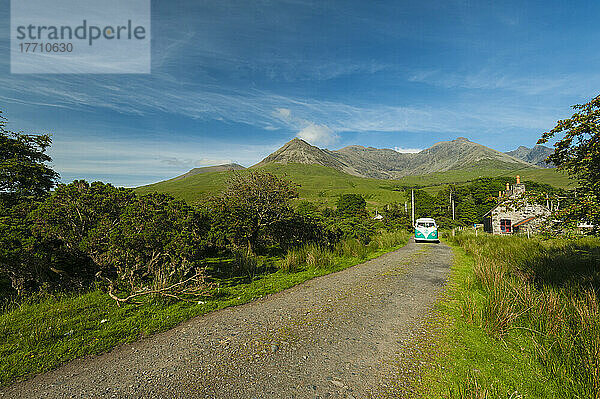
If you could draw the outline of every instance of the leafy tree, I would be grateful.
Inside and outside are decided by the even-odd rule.
[[[134,201],[136,196],[131,189],[117,188],[111,185],[100,182],[89,183],[83,180],[77,180],[69,184],[60,184],[52,195],[44,201],[32,215],[35,225],[36,234],[46,240],[59,240],[69,250],[75,253],[82,253],[92,259],[96,265],[103,265],[101,254],[106,252],[109,241],[108,235],[111,229],[119,224],[121,215],[126,206]]]
[[[306,215],[313,216],[317,214],[318,210],[318,209],[317,205],[312,202],[305,200],[303,200],[298,203],[296,207],[297,212],[302,215]]]
[[[404,209],[404,205],[395,202],[386,205],[381,212],[383,217],[383,222],[387,230],[403,230],[412,231],[412,224],[410,216]]]
[[[435,197],[423,190],[414,190],[415,204],[415,218],[432,217],[435,211]]]
[[[275,225],[289,218],[293,213],[290,200],[298,197],[297,186],[290,182],[279,178],[271,173],[259,171],[253,171],[249,173],[234,173],[226,183],[226,187],[222,193],[210,201],[209,208],[213,215],[213,227],[212,234],[218,243],[227,243],[234,248],[245,247],[248,253],[252,252],[262,243],[273,241],[277,242],[278,238],[272,231]]]
[[[561,139],[554,144],[555,152],[548,157],[548,161],[554,163],[560,170],[564,170],[579,181],[580,185],[584,188],[581,201],[577,204],[577,209],[573,209],[572,215],[564,215],[568,218],[582,217],[596,225],[596,234],[600,231],[599,227],[600,221],[600,175],[600,94],[587,103],[575,105],[571,108],[578,110],[570,118],[558,121],[553,129],[543,134],[537,144],[542,144],[557,135],[562,135]]]
[[[34,200],[45,196],[54,186],[58,178],[58,174],[45,164],[52,160],[46,153],[46,149],[51,145],[51,136],[43,135],[16,133],[6,129],[7,122],[0,112],[0,206],[11,206],[21,200]]]
[[[51,274],[50,265],[40,260],[44,253],[32,235],[31,226],[28,217],[30,210],[35,207],[35,203],[46,196],[57,180],[58,174],[45,164],[52,159],[45,153],[52,140],[48,135],[25,134],[12,132],[6,129],[7,121],[0,112],[0,278],[8,277],[17,293],[21,294],[36,287],[47,273]]]
[[[342,233],[344,238],[357,238],[364,244],[368,244],[375,233],[375,224],[372,219],[363,217],[345,217],[347,218],[342,218],[337,221],[336,225]]]
[[[367,215],[366,208],[366,202],[362,195],[358,194],[344,194],[339,197],[337,204],[337,212],[339,216],[344,217],[364,217]]]
[[[458,218],[463,224],[468,225],[478,222],[477,208],[474,200],[472,196],[467,196],[462,198],[458,204],[457,209]]]

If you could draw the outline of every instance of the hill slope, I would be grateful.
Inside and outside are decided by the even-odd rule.
[[[551,168],[556,167],[552,164],[548,164],[544,161],[548,156],[554,152],[554,149],[541,145],[536,145],[532,148],[530,148],[523,146],[518,147],[517,149],[512,151],[506,152],[506,154],[535,165],[545,168]]]
[[[406,185],[415,186],[426,186],[425,190],[431,193],[435,193],[449,183],[462,183],[481,177],[512,176],[519,173],[522,179],[551,184],[557,187],[567,187],[570,183],[568,178],[554,169],[522,169],[517,172],[498,169],[491,167],[478,167],[460,170],[454,170],[419,176],[409,176],[396,180],[385,180],[353,176],[331,167],[293,163],[271,163],[253,167],[260,170],[269,172],[296,183],[300,184],[299,193],[301,199],[306,199],[324,206],[334,206],[340,194],[355,193],[364,195],[370,209],[394,201],[403,202],[407,199],[402,191],[397,191],[398,186]],[[204,200],[211,195],[218,194],[233,171],[197,174],[180,180],[173,179],[137,188],[138,193],[164,192],[192,203]]]
[[[273,163],[286,164],[290,163],[313,164],[331,167],[355,176],[383,179],[395,179],[407,176],[428,174],[482,166],[508,170],[537,167],[524,161],[468,140],[462,137],[451,141],[437,143],[431,147],[415,154],[399,153],[390,149],[380,149],[355,145],[333,151],[319,148],[311,145],[302,140],[295,138],[256,165],[258,167]]]
[[[243,170],[247,168],[235,163],[230,164],[226,164],[214,166],[195,168],[192,169],[186,173],[182,175],[176,177],[170,180],[180,180],[194,175],[213,172],[217,172],[237,170]]]

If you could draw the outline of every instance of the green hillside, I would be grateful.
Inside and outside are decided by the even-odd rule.
[[[395,187],[406,185],[429,186],[424,189],[432,194],[443,188],[444,184],[465,182],[480,177],[513,176],[519,173],[524,181],[529,180],[550,184],[557,187],[569,187],[570,181],[566,176],[554,169],[522,169],[506,170],[483,165],[479,168],[468,168],[460,170],[454,170],[419,176],[410,176],[396,180],[385,180],[352,176],[332,168],[317,165],[295,164],[267,164],[256,169],[268,171],[300,184],[299,192],[301,198],[315,202],[322,206],[334,206],[339,195],[347,193],[358,193],[364,196],[370,208],[394,201],[406,201],[403,192],[394,191]],[[218,193],[231,171],[198,174],[182,179],[173,179],[137,188],[138,193],[165,192],[191,203],[201,201],[214,193]],[[246,170],[238,173],[248,173]]]
[[[271,172],[299,184],[299,191],[301,199],[308,199],[323,205],[333,206],[340,194],[349,193],[358,193],[363,195],[371,206],[384,203],[404,200],[403,194],[391,189],[397,185],[398,181],[367,178],[352,176],[332,168],[317,165],[295,164],[268,164],[257,169]],[[180,180],[173,179],[137,188],[138,193],[165,192],[192,203],[202,200],[212,194],[218,192],[231,172],[216,172],[196,175]],[[238,173],[248,173],[246,170]]]

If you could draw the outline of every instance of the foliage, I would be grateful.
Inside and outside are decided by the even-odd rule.
[[[46,249],[39,245],[32,234],[31,224],[28,219],[29,211],[36,206],[36,202],[42,200],[55,184],[58,174],[45,164],[52,159],[45,153],[52,140],[46,135],[15,133],[6,129],[7,122],[0,112],[0,281],[7,277],[17,294],[21,295],[25,292],[39,287],[41,281],[48,281],[58,276],[52,272],[53,268]]]
[[[122,288],[129,296],[150,293],[174,297],[202,293],[205,289],[201,263],[206,247],[206,238],[210,225],[204,214],[195,210],[180,200],[176,200],[166,194],[149,194],[137,198],[123,209],[117,224],[101,235],[108,237],[108,244],[97,257],[102,270],[113,269],[117,281],[109,281],[111,288]],[[117,300],[116,294],[109,292]]]
[[[117,188],[109,184],[98,182],[89,183],[83,180],[77,180],[69,184],[59,184],[53,195],[48,198],[34,211],[32,215],[37,235],[45,240],[59,240],[69,251],[84,253],[101,268],[104,263],[101,255],[106,252],[109,241],[109,234],[112,228],[118,225],[122,213],[126,206],[135,201],[136,196],[130,189]]]
[[[90,259],[92,267],[63,271],[66,277],[92,280],[99,277],[109,282],[109,294],[117,301],[124,299],[116,294],[118,290],[124,291],[127,299],[147,293],[171,296],[198,293],[203,286],[199,263],[205,247],[209,223],[203,215],[181,201],[164,194],[154,194],[138,197],[132,191],[97,182],[90,184],[84,181],[76,181],[67,185],[59,185],[55,193],[44,201],[32,214],[36,235],[44,242],[57,242],[74,256]]]
[[[344,238],[354,238],[360,240],[361,243],[368,244],[376,231],[375,225],[372,219],[365,217],[347,217],[338,220],[335,225],[342,233]]]
[[[23,200],[36,200],[46,195],[55,184],[59,175],[45,164],[52,160],[46,153],[46,149],[51,145],[51,137],[47,135],[26,134],[11,132],[6,129],[7,122],[0,112],[0,206],[9,207]]]
[[[208,206],[213,218],[213,235],[219,243],[226,244],[234,248],[245,247],[248,252],[253,252],[258,246],[267,244],[272,241],[276,242],[280,239],[270,231],[278,224],[291,217],[293,213],[290,200],[298,196],[296,185],[288,181],[279,178],[272,174],[258,171],[254,171],[247,174],[234,173],[227,182],[226,187],[220,195],[213,197]]]
[[[32,203],[25,202],[11,207],[0,208],[0,275],[4,275],[10,279],[12,289],[20,296],[27,291],[35,289],[39,282],[46,280],[46,275],[50,270],[44,270],[37,258],[33,253],[36,244],[31,232],[31,227],[27,220],[27,216]]]
[[[317,205],[310,201],[304,200],[297,202],[297,204],[296,209],[297,213],[302,215],[314,217],[317,213],[318,215],[318,209]]]
[[[338,198],[337,205],[337,212],[338,216],[343,217],[362,217],[366,216],[366,202],[363,196],[359,194],[343,194]]]
[[[404,206],[396,202],[385,205],[381,213],[383,217],[383,221],[384,225],[388,231],[412,231],[412,222],[409,214],[404,210]]]
[[[568,172],[572,177],[576,178],[584,189],[582,195],[582,200],[573,211],[572,215],[565,215],[567,219],[581,218],[583,213],[584,220],[594,223],[596,227],[596,233],[600,233],[600,211],[597,211],[600,207],[600,94],[587,103],[575,105],[571,108],[578,110],[570,118],[558,121],[556,126],[551,130],[543,134],[538,143],[542,144],[559,134],[563,137],[554,145],[555,151],[547,158],[561,170]]]

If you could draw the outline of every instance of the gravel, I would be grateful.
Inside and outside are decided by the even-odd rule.
[[[127,398],[342,398],[395,397],[406,391],[403,387],[411,383],[410,370],[414,362],[405,359],[407,350],[422,332],[427,316],[446,283],[452,259],[451,249],[443,244],[417,244],[411,242],[403,248],[349,269],[311,280],[287,290],[244,305],[226,309],[190,320],[169,331],[123,346],[101,356],[75,360],[58,369],[0,389],[0,398],[93,398],[104,397]]]

